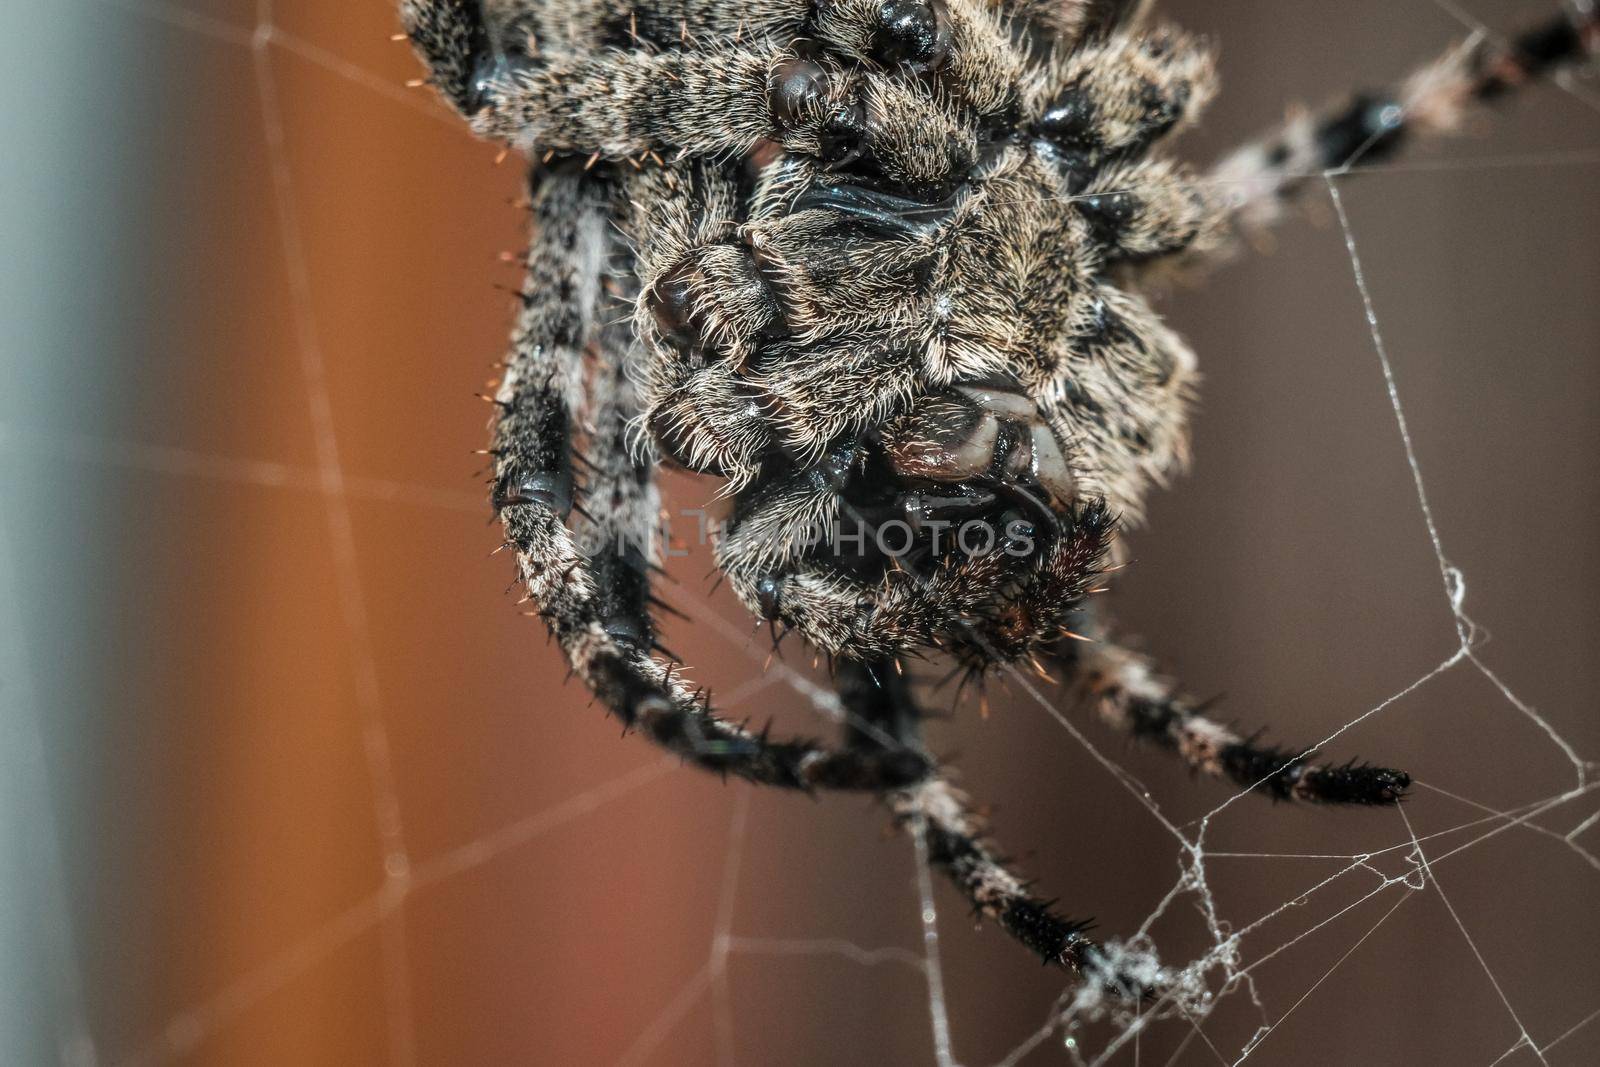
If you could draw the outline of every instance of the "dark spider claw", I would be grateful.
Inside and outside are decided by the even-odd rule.
[[[1024,515],[1031,515],[1036,529],[1041,527],[1052,537],[1058,537],[1063,533],[1062,520],[1055,514],[1044,500],[1024,486],[1001,479],[993,479],[989,483],[1001,497],[1008,500],[1021,509]]]
[[[1010,539],[1025,542],[1032,542],[1038,536],[1038,526],[1022,510],[1010,508],[1002,512],[998,525],[1000,529],[1005,532]]]
[[[949,55],[951,29],[947,11],[941,0],[884,0],[877,12],[878,29],[871,40],[875,58],[885,65],[907,67],[920,73],[937,70],[945,64]]]
[[[826,166],[833,169],[843,168],[860,159],[865,150],[867,137],[867,125],[865,107],[858,101],[851,101],[838,106],[826,120],[819,134],[819,159]]]
[[[972,516],[980,516],[992,510],[998,498],[994,493],[982,489],[942,494],[917,492],[905,495],[899,502],[902,520],[916,533],[933,522],[948,525],[952,522]]]
[[[762,617],[769,622],[779,620],[781,613],[781,586],[778,578],[769,575],[758,579],[755,585],[756,593]]]
[[[658,331],[665,342],[682,351],[688,351],[698,344],[701,334],[694,321],[693,266],[686,260],[654,284],[647,295],[646,300]]]
[[[769,106],[774,119],[779,125],[789,128],[797,127],[820,114],[827,104],[827,74],[819,64],[803,56],[782,60],[773,69],[768,82]]]

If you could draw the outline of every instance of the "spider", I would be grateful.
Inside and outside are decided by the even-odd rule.
[[[1228,250],[1239,230],[1272,224],[1311,178],[1392,155],[1409,138],[1452,131],[1471,108],[1589,57],[1600,42],[1600,17],[1588,2],[1508,43],[1477,37],[1398,84],[1316,115],[1303,112],[1203,173],[1157,151],[1198,116],[1215,91],[1214,57],[1200,40],[1148,20],[1148,3],[1128,0],[401,0],[404,26],[439,91],[479,132],[530,156],[532,234],[520,311],[495,403],[492,498],[524,587],[579,677],[625,725],[700,767],[782,789],[877,792],[972,905],[1048,962],[1125,987],[1082,922],[1065,919],[1003,860],[980,817],[923,746],[907,659],[942,653],[970,673],[1051,659],[1113,727],[1176,752],[1190,767],[1280,799],[1351,805],[1397,804],[1411,779],[1379,765],[1316,763],[1313,752],[1265,745],[1211,718],[1145,657],[1120,646],[1088,600],[1117,561],[1118,525],[1138,521],[1143,494],[1183,465],[1196,359],[1139,293],[1153,280]],[[830,658],[847,725],[839,745],[769,736],[719,718],[656,640],[651,583],[659,548],[658,463],[721,478],[730,509],[715,560],[751,612]]]

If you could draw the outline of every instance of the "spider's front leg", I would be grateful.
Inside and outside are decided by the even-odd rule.
[[[798,33],[807,6],[794,0],[757,0],[744,6],[736,38],[727,7],[689,3],[659,10],[613,1],[589,5],[534,3],[486,11],[482,0],[404,0],[401,7],[404,29],[431,72],[430,80],[480,135],[507,140],[522,149],[616,159],[640,157],[649,152],[741,153],[783,129],[777,123],[785,92],[784,71],[793,82],[798,58],[784,46]],[[811,120],[813,141],[826,115],[788,113],[795,126]]]
[[[608,190],[597,177],[570,165],[537,175],[533,196],[533,234],[519,320],[496,403],[493,498],[529,598],[560,644],[574,671],[621,721],[689,761],[708,769],[779,787],[881,790],[909,785],[928,773],[924,758],[905,749],[871,754],[832,750],[806,740],[771,740],[714,716],[702,694],[688,689],[671,664],[654,659],[647,552],[650,493],[641,467],[621,453],[622,435],[614,432],[630,402],[618,365],[631,345],[624,332],[596,328],[602,279],[612,252]],[[584,346],[600,340],[594,414],[616,419],[591,440],[590,480],[576,493],[571,443],[585,391],[581,363]],[[569,515],[586,509],[598,544],[583,546],[568,523]]]
[[[943,872],[978,914],[994,922],[1047,963],[1066,968],[1120,997],[1134,999],[1153,993],[1140,977],[1119,972],[1098,944],[1084,935],[1092,923],[1062,918],[1050,901],[1033,894],[1030,884],[1002,858],[983,819],[974,812],[967,796],[942,776],[932,776],[914,786],[886,794],[887,802],[904,830],[921,833],[930,863]],[[871,752],[887,746],[921,748],[920,711],[900,661],[890,658],[865,662],[845,659],[836,668],[836,681],[842,702],[850,716],[846,740],[854,750]]]
[[[1316,751],[1262,744],[1256,735],[1242,735],[1230,726],[1207,717],[1204,703],[1187,696],[1169,679],[1159,675],[1150,659],[1111,642],[1102,626],[1086,610],[1073,631],[1085,640],[1061,640],[1054,648],[1055,658],[1069,669],[1070,679],[1108,725],[1137,739],[1149,741],[1180,756],[1196,772],[1229,780],[1244,789],[1256,789],[1276,799],[1338,805],[1388,805],[1400,802],[1412,780],[1406,772],[1364,763],[1329,764],[1316,762]]]
[[[1036,389],[1048,417],[1072,428],[1078,447],[1094,457],[1094,464],[1072,472],[1083,491],[1107,497],[1119,514],[1136,518],[1138,503],[1150,485],[1162,481],[1185,458],[1187,401],[1194,379],[1194,357],[1182,340],[1165,326],[1142,299],[1097,282],[1072,331],[1053,353],[1053,374]],[[1051,649],[1108,724],[1174,751],[1198,771],[1262,790],[1278,798],[1349,804],[1382,804],[1397,801],[1410,781],[1403,772],[1365,765],[1315,765],[1310,752],[1265,746],[1203,715],[1203,708],[1157,674],[1148,660],[1111,643],[1086,606],[1077,604]]]
[[[806,0],[744,0],[736,6],[679,0],[641,5],[633,0],[588,0],[579,4],[534,0],[400,0],[403,29],[430,70],[430,83],[468,118],[485,106],[493,82],[517,72],[530,73],[586,55],[631,48],[641,55],[687,48],[703,40],[736,40],[796,35],[807,13]]]
[[[992,58],[1002,36],[993,20],[971,11],[956,19],[942,0],[833,0],[817,5],[791,0],[758,0],[731,20],[725,5],[692,3],[657,9],[610,2],[574,12],[562,4],[530,5],[490,26],[479,0],[404,0],[402,13],[407,32],[432,71],[432,80],[481,135],[505,140],[525,151],[639,161],[650,155],[738,157],[769,141],[822,160],[848,155],[864,121],[864,104],[854,93],[853,60],[867,59],[883,70],[937,71],[962,83],[967,103],[997,113],[1012,105],[1014,72],[997,70]]]
[[[1600,44],[1600,6],[1585,4],[1563,4],[1566,12],[1508,42],[1482,36],[1452,49],[1438,60],[1415,71],[1395,89],[1360,95],[1321,114],[1297,113],[1286,124],[1227,156],[1212,172],[1209,183],[1220,211],[1237,219],[1245,228],[1261,228],[1279,221],[1308,183],[1327,171],[1378,163],[1395,156],[1406,143],[1418,137],[1437,137],[1456,132],[1472,112],[1513,92],[1592,61]]]
[[[928,847],[929,861],[944,871],[978,913],[995,922],[1046,961],[1079,971],[1095,952],[1095,945],[1082,935],[1090,924],[1060,918],[1048,902],[1031,894],[1026,883],[999,859],[982,820],[971,810],[967,797],[942,777],[933,777],[911,788],[888,794],[886,799],[897,820],[910,832],[920,831]],[[873,751],[889,746],[921,747],[921,713],[899,660],[889,658],[866,662],[843,660],[836,667],[836,686],[850,718],[845,740],[856,751]]]

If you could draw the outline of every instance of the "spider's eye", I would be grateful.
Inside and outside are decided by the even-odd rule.
[[[948,15],[941,0],[884,0],[878,11],[878,29],[871,44],[876,58],[885,65],[903,65],[920,72],[929,72],[942,67],[948,57],[951,33]]]
[[[819,135],[819,157],[822,163],[832,168],[844,167],[860,158],[864,150],[867,134],[865,109],[858,101],[841,105],[826,121]]]

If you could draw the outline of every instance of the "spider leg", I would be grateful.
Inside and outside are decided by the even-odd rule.
[[[762,138],[776,137],[816,151],[823,121],[848,87],[816,64],[807,64],[786,47],[757,35],[747,44],[735,43],[721,17],[706,17],[716,5],[682,5],[682,40],[692,40],[691,30],[715,35],[706,47],[653,51],[639,35],[634,11],[616,3],[575,13],[563,5],[550,5],[551,27],[544,26],[539,5],[491,25],[480,0],[404,0],[402,24],[432,74],[430,79],[481,135],[507,140],[523,149],[615,159],[638,158],[652,151],[728,154],[746,153]],[[756,5],[751,17],[769,16],[766,29],[796,28],[804,6],[764,2]],[[774,6],[784,9],[784,18],[770,19]],[[661,29],[649,18],[645,30]]]
[[[741,0],[737,3],[715,3],[702,0],[583,0],[579,3],[550,3],[546,0],[522,0],[550,12],[547,21],[553,24],[570,24],[575,20],[586,23],[583,36],[604,46],[654,49],[691,48],[708,39],[721,38],[737,41],[745,38],[798,33],[808,14],[809,0]]]
[[[636,302],[633,329],[656,352],[645,373],[645,420],[651,436],[669,459],[691,470],[747,480],[755,476],[758,458],[771,444],[770,429],[759,411],[754,411],[739,369],[761,340],[781,328],[782,308],[737,234],[740,205],[735,178],[702,160],[690,160],[679,167],[648,169],[625,176],[629,208],[622,223],[634,246],[640,295]]]
[[[764,139],[782,140],[798,149],[816,148],[825,110],[836,103],[819,91],[813,112],[796,116],[797,133],[785,129],[774,114],[768,88],[784,61],[800,61],[786,46],[759,43],[751,46],[711,45],[702,50],[653,53],[616,52],[558,58],[536,64],[522,59],[482,82],[481,103],[469,116],[479,135],[505,140],[525,151],[599,156],[608,159],[640,158],[651,152],[691,155],[743,155]]]
[[[1074,680],[1107,724],[1138,739],[1147,740],[1180,756],[1193,769],[1211,777],[1227,779],[1244,788],[1254,788],[1276,799],[1347,805],[1386,805],[1400,802],[1411,781],[1405,772],[1364,763],[1329,764],[1315,762],[1315,751],[1262,744],[1258,734],[1247,736],[1204,715],[1205,705],[1185,695],[1169,680],[1159,675],[1149,659],[1105,639],[1096,622],[1086,614],[1078,626],[1084,640],[1058,642],[1055,657],[1073,672]]]
[[[1219,208],[1238,220],[1247,230],[1277,223],[1305,186],[1326,171],[1380,162],[1393,156],[1410,138],[1447,135],[1459,129],[1472,110],[1528,85],[1589,61],[1600,47],[1600,9],[1591,4],[1567,4],[1570,11],[1505,43],[1481,37],[1465,43],[1411,74],[1395,90],[1361,95],[1321,114],[1297,113],[1279,128],[1230,154],[1215,167],[1209,178]]]
[[[506,140],[524,151],[636,160],[651,154],[745,156],[766,140],[792,151],[835,163],[854,153],[870,105],[856,98],[856,83],[862,81],[817,47],[795,40],[801,29],[850,58],[871,57],[879,66],[942,74],[961,87],[963,102],[983,113],[1002,113],[1014,106],[1020,62],[991,18],[965,6],[958,17],[940,0],[885,5],[877,0],[832,0],[809,11],[806,5],[759,5],[748,41],[741,26],[731,34],[721,5],[683,6],[679,46],[656,51],[639,33],[636,9],[623,24],[621,7],[589,12],[590,32],[574,34],[566,24],[541,40],[532,17],[494,34],[476,0],[405,0],[403,22],[441,91],[483,136]],[[659,12],[645,22],[648,28],[669,12]],[[995,63],[997,54],[1016,63]]]
[[[1102,485],[1139,486],[1160,480],[1184,459],[1183,411],[1193,375],[1194,357],[1139,298],[1100,284],[1072,341],[1059,352],[1054,376],[1036,390],[1064,432],[1101,438],[1091,452],[1116,469],[1072,471],[1079,484],[1094,491]],[[1177,752],[1195,769],[1249,787],[1258,786],[1277,798],[1348,804],[1379,804],[1397,801],[1410,781],[1404,773],[1374,766],[1312,764],[1312,753],[1264,746],[1204,716],[1202,707],[1156,674],[1149,661],[1108,641],[1085,609],[1064,624],[1070,638],[1055,642],[1054,653],[1072,671],[1104,720],[1118,728]],[[1139,494],[1112,502],[1131,508]]]
[[[648,52],[684,49],[704,39],[742,40],[797,33],[806,15],[805,0],[744,0],[738,5],[707,4],[696,0],[661,0],[646,5],[632,0],[588,0],[580,4],[525,0],[465,0],[401,0],[401,24],[430,70],[432,83],[464,114],[470,115],[482,105],[485,82],[520,68],[536,68],[548,59],[627,48]]]
[[[571,166],[543,173],[534,187],[534,229],[521,311],[510,357],[496,399],[494,503],[516,555],[519,577],[575,672],[623,723],[700,767],[779,787],[882,790],[912,784],[927,772],[926,760],[914,752],[887,749],[873,754],[828,749],[807,740],[772,740],[715,717],[702,694],[688,690],[673,667],[650,656],[649,585],[637,547],[615,539],[586,553],[565,521],[574,507],[570,435],[581,384],[580,351],[591,333],[606,254],[607,201],[603,185]],[[637,473],[605,459],[596,468],[636,479]],[[604,480],[586,487],[592,503],[606,500]]]
[[[469,114],[475,105],[478,81],[482,73],[480,66],[492,50],[488,29],[483,20],[480,0],[403,0],[401,7],[402,26],[417,52],[429,69],[431,84],[463,114]]]
[[[1080,39],[1089,20],[1090,3],[1086,0],[1002,0],[999,8],[1013,19],[1022,37],[1035,54],[1046,55],[1066,42]]]
[[[1049,964],[1064,967],[1128,999],[1151,993],[1133,976],[1117,973],[1098,944],[1084,935],[1092,923],[1062,918],[1050,901],[1033,894],[1031,883],[1016,873],[989,836],[986,822],[974,812],[968,797],[941,775],[932,775],[910,788],[888,791],[884,796],[898,823],[909,832],[921,831],[931,864],[941,870],[977,913],[991,920]],[[842,703],[850,714],[846,741],[854,750],[871,752],[887,746],[921,749],[920,712],[900,663],[892,658],[868,662],[842,661],[836,669],[836,682]]]
[[[1019,105],[1018,88],[1028,73],[1029,61],[1000,14],[985,0],[827,0],[813,5],[814,14],[807,27],[819,41],[853,59],[937,83],[943,92],[955,96],[981,120],[1014,118]]]
[[[782,333],[786,313],[740,230],[742,210],[736,177],[707,161],[693,159],[675,168],[654,168],[627,176],[631,211],[624,224],[634,241],[642,295],[636,306],[636,333],[654,341],[654,347],[670,359],[675,354],[696,365],[725,362],[739,368],[751,359],[762,341]]]

